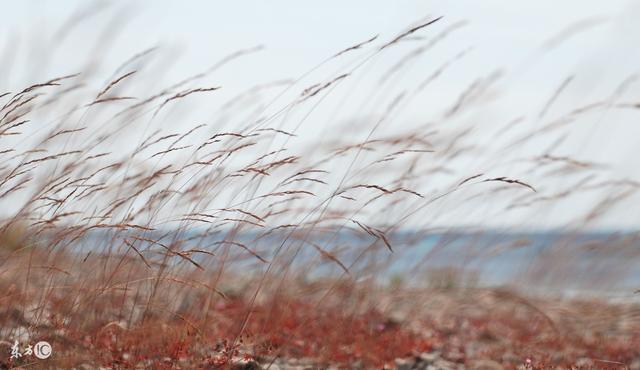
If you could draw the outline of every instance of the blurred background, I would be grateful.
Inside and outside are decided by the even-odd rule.
[[[637,111],[613,108],[617,104],[637,104],[639,89],[636,76],[640,58],[637,18],[640,8],[635,2],[622,0],[603,3],[594,1],[540,2],[533,3],[418,1],[363,1],[305,4],[294,1],[213,3],[205,1],[185,5],[169,1],[99,2],[70,1],[63,3],[40,1],[13,2],[5,5],[0,44],[0,87],[11,92],[34,82],[82,71],[84,78],[102,81],[132,56],[149,49],[143,73],[151,76],[141,90],[151,91],[209,69],[224,58],[242,49],[249,52],[202,79],[200,83],[224,86],[217,98],[207,100],[203,110],[196,97],[186,117],[186,108],[179,112],[183,119],[160,123],[172,127],[210,118],[212,112],[229,98],[252,86],[274,83],[264,94],[271,98],[294,79],[299,86],[313,84],[360,62],[361,55],[327,63],[310,74],[305,74],[344,48],[377,35],[380,42],[430,17],[445,16],[429,34],[417,34],[389,52],[382,52],[360,69],[358,75],[332,92],[297,129],[305,137],[332,130],[337,122],[371,118],[378,106],[433,74],[445,63],[456,62],[394,116],[393,126],[417,127],[450,108],[464,91],[482,79],[492,80],[480,102],[454,119],[473,127],[473,142],[484,150],[481,156],[462,158],[454,165],[470,173],[508,168],[515,177],[523,157],[540,154],[540,148],[552,146],[555,140],[564,140],[551,154],[560,157],[570,156],[585,163],[606,164],[606,178],[633,178],[639,165],[634,145],[640,132]],[[533,218],[530,211],[505,215],[494,212],[488,218],[486,205],[448,213],[441,225],[487,224],[491,226],[549,228],[566,226],[587,209],[593,196],[577,196],[541,210]],[[523,117],[540,115],[556,90],[562,87],[562,92],[545,113],[548,122],[579,107],[606,100],[610,107],[584,116],[569,132],[560,130],[545,138],[535,138],[513,150],[507,160],[501,153],[495,131],[515,121],[507,135],[512,139],[544,126],[543,119],[516,121]],[[635,228],[640,220],[634,208],[623,206],[593,222],[595,228]],[[537,185],[558,190],[574,185],[579,179],[563,177]],[[277,97],[282,105],[292,98],[286,94]]]

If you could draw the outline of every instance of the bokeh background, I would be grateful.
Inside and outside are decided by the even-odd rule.
[[[350,120],[369,120],[379,106],[431,75],[447,61],[456,63],[393,116],[393,126],[416,127],[450,108],[465,90],[482,79],[491,80],[490,90],[469,110],[454,120],[473,128],[473,143],[485,149],[481,155],[462,158],[449,164],[466,173],[500,171],[537,183],[539,188],[560,191],[578,183],[581,179],[565,177],[550,179],[519,171],[522,158],[537,154],[560,138],[564,141],[552,154],[603,165],[603,178],[632,179],[637,172],[636,138],[640,136],[636,110],[613,108],[617,104],[637,104],[639,90],[636,75],[640,60],[638,24],[635,20],[640,11],[636,2],[619,0],[610,2],[582,1],[520,3],[459,1],[369,1],[302,3],[294,1],[217,3],[204,1],[185,4],[168,1],[138,2],[29,1],[5,3],[0,42],[0,87],[11,92],[37,81],[81,71],[86,78],[104,82],[125,60],[152,47],[143,70],[148,81],[135,92],[141,95],[208,69],[238,50],[252,50],[199,81],[203,85],[224,86],[215,99],[200,100],[196,97],[178,113],[180,118],[153,124],[184,128],[199,120],[211,120],[212,112],[232,97],[252,86],[274,83],[262,96],[267,100],[276,96],[280,88],[302,76],[297,86],[311,85],[360,62],[362,54],[313,68],[342,49],[377,35],[383,41],[429,17],[445,16],[430,34],[418,34],[388,52],[383,52],[359,70],[359,75],[335,89],[297,129],[303,138],[321,136]],[[448,226],[476,225],[536,228],[554,228],[568,226],[603,194],[597,192],[573,197],[538,210],[500,214],[483,205],[456,207],[436,222]],[[536,138],[509,150],[495,131],[523,117],[540,115],[549,99],[562,86],[562,92],[545,113],[547,121],[594,102],[606,101],[611,107],[582,117],[569,131],[560,131],[544,138]],[[593,222],[592,228],[635,228],[639,221],[634,207],[622,206]],[[510,128],[506,136],[511,139],[527,135],[545,124],[543,119],[529,119]],[[279,96],[274,106],[286,104],[297,91]],[[356,128],[351,135],[355,138],[367,136]],[[432,178],[431,185],[445,186],[441,179]],[[295,115],[283,127],[297,126]],[[428,51],[410,56],[415,50],[427,47]]]

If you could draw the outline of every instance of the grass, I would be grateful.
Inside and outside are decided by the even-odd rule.
[[[419,248],[424,236],[443,229],[440,220],[481,211],[484,219],[525,210],[530,217],[575,195],[589,195],[588,209],[578,215],[559,244],[588,248],[624,257],[613,269],[596,261],[589,271],[602,267],[596,278],[622,280],[633,270],[638,233],[621,234],[586,246],[575,236],[637,194],[638,183],[632,177],[617,178],[594,163],[555,153],[546,146],[523,160],[520,148],[561,141],[585,115],[612,108],[617,101],[589,103],[562,114],[554,110],[554,103],[572,80],[567,78],[538,111],[527,116],[535,131],[510,133],[512,125],[492,125],[490,147],[473,143],[481,129],[468,121],[491,95],[499,75],[491,74],[470,84],[445,110],[427,114],[427,123],[403,126],[404,114],[437,79],[444,79],[464,52],[436,67],[420,82],[409,84],[396,75],[461,26],[436,17],[410,27],[385,41],[377,36],[345,48],[293,82],[259,84],[228,99],[203,121],[191,122],[191,107],[206,108],[226,87],[203,83],[221,67],[260,49],[239,50],[207,70],[159,90],[147,90],[151,50],[141,52],[108,74],[94,76],[91,71],[49,79],[15,92],[0,93],[0,195],[5,212],[0,225],[0,336],[3,346],[0,362],[4,367],[218,368],[281,365],[283,360],[314,367],[392,367],[401,359],[437,352],[447,361],[474,367],[480,361],[509,368],[582,365],[624,367],[639,361],[638,306],[628,302],[542,300],[517,291],[478,286],[473,264],[490,253],[471,242],[453,260],[465,274],[449,267],[438,269],[428,263],[451,248],[451,238],[445,237],[387,284],[395,261]],[[374,60],[394,51],[399,63],[383,74],[385,91],[371,91],[358,113],[364,120],[336,124],[331,117],[319,116],[316,107],[335,96],[350,103],[349,83],[356,78],[372,78],[366,69]],[[580,270],[572,274],[569,247],[540,254],[527,272],[565,280],[582,278]],[[49,360],[8,359],[13,339],[25,344],[46,337],[56,352]],[[312,117],[327,127],[320,136],[301,127]],[[327,77],[308,84],[322,69],[337,63],[344,67]],[[490,252],[499,254],[526,247],[525,242]],[[434,37],[407,52],[421,34]],[[407,229],[413,231],[410,238],[398,237]],[[430,280],[421,285],[418,277],[427,275]],[[510,170],[514,161],[524,164]]]

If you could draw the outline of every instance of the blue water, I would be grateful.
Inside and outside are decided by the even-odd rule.
[[[127,251],[128,247],[119,240],[137,235],[149,238],[181,251],[195,249],[205,250],[215,253],[215,257],[199,253],[192,254],[193,259],[205,266],[225,256],[230,268],[234,267],[250,273],[265,271],[269,264],[258,260],[246,250],[226,241],[241,243],[265,260],[274,262],[273,272],[296,271],[309,277],[346,275],[345,268],[350,276],[357,279],[373,277],[379,281],[401,280],[407,284],[430,284],[448,274],[454,274],[455,284],[487,286],[518,285],[540,290],[555,289],[561,291],[632,292],[640,287],[640,233],[628,231],[567,232],[563,231],[507,232],[495,230],[431,232],[421,233],[406,231],[387,235],[392,252],[381,239],[367,234],[351,232],[293,233],[283,230],[265,235],[246,233],[231,236],[227,233],[199,235],[197,231],[182,232],[112,233],[105,231],[93,232],[73,242],[70,247],[79,253],[107,253]],[[150,259],[164,248],[152,243],[138,240],[135,245]],[[318,248],[336,257],[344,267],[322,255]],[[174,263],[185,263],[184,259],[174,258]]]

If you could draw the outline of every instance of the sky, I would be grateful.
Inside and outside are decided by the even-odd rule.
[[[640,3],[626,0],[596,1],[453,1],[371,0],[304,2],[291,0],[261,1],[131,1],[93,2],[69,1],[14,1],[3,5],[0,38],[0,85],[3,90],[14,90],[39,80],[80,71],[87,55],[98,57],[106,70],[112,70],[133,55],[152,46],[160,46],[168,62],[161,77],[165,81],[176,81],[207,68],[222,58],[240,49],[264,46],[259,52],[235,63],[211,81],[224,86],[246,87],[261,82],[297,78],[340,50],[376,35],[382,40],[388,40],[409,27],[429,18],[444,16],[437,30],[460,23],[461,27],[403,72],[396,85],[423,78],[433,68],[461,52],[468,53],[453,72],[423,97],[427,103],[410,106],[403,115],[407,125],[422,118],[426,110],[436,110],[451,102],[479,75],[488,75],[499,69],[504,70],[499,104],[489,104],[475,114],[489,122],[506,122],[524,111],[538,111],[566,76],[575,76],[565,96],[554,109],[562,111],[583,103],[611,96],[625,80],[637,73],[640,63],[640,26],[637,21],[640,11]],[[635,148],[640,132],[637,115],[610,112],[586,122],[585,129],[570,137],[566,152],[584,159],[611,164],[611,175],[632,178],[639,167]],[[389,70],[409,48],[381,55],[371,68],[380,71]],[[640,102],[640,88],[632,81],[618,100]],[[622,211],[613,224],[638,225],[640,220],[628,212]],[[328,102],[319,108],[321,117],[334,111],[339,102]],[[375,89],[380,80],[372,78],[358,86],[364,90]],[[322,125],[312,123],[301,128],[302,132],[323,132]],[[336,69],[332,68],[316,73],[322,80]],[[472,161],[467,164],[471,170],[479,164]],[[479,141],[492,139],[479,136]]]
[[[593,65],[617,59],[616,67],[623,73],[634,67],[640,56],[640,51],[627,48],[640,40],[634,16],[640,12],[640,6],[630,1],[615,0],[604,3],[597,1],[541,1],[520,3],[500,1],[347,1],[304,2],[289,0],[280,0],[265,2],[243,0],[223,3],[207,1],[176,2],[172,1],[90,1],[24,1],[7,3],[2,19],[3,37],[0,41],[6,45],[16,37],[22,42],[46,39],[70,18],[78,14],[92,14],[75,26],[73,34],[65,38],[61,51],[50,66],[54,70],[73,68],[73,60],[80,53],[91,48],[107,24],[115,24],[122,31],[108,57],[120,61],[145,47],[158,44],[179,50],[180,59],[175,74],[203,69],[213,61],[240,48],[262,45],[266,47],[265,65],[261,69],[272,74],[293,75],[300,74],[338,50],[377,34],[388,37],[428,16],[443,16],[451,23],[463,20],[470,23],[456,39],[446,44],[439,52],[446,54],[457,50],[465,41],[479,50],[476,69],[480,70],[487,64],[495,65],[498,58],[502,64],[527,68],[527,61],[543,42],[581,21],[593,22],[597,25],[572,40],[553,56],[553,66],[538,67],[542,74],[549,68],[564,68],[585,62],[588,57]]]

